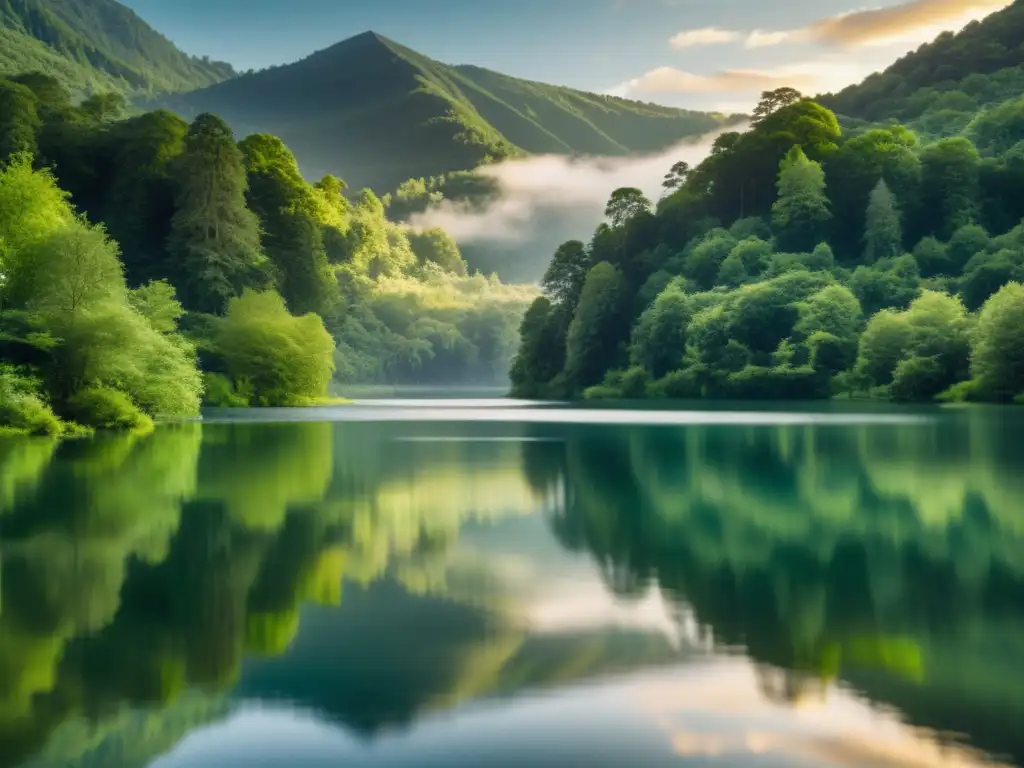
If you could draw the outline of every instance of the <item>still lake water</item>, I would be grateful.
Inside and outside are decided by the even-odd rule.
[[[411,399],[330,409],[210,412],[204,423],[161,427],[149,437],[110,436],[59,445],[45,440],[0,441],[0,766],[199,768],[369,766],[1024,766],[1024,409],[862,410],[832,406],[661,412],[540,406],[497,400],[436,401]]]

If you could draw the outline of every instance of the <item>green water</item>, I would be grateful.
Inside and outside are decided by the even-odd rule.
[[[203,424],[164,426],[149,436],[110,436],[58,445],[41,439],[0,441],[0,766],[313,767],[330,766],[929,766],[1024,765],[1024,410],[861,410],[857,408],[684,411],[579,409],[485,400],[405,400],[312,411],[210,412]]]

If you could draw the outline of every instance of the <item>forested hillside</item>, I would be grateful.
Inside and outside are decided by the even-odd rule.
[[[619,155],[662,149],[686,137],[709,132],[729,119],[724,116],[669,108],[520,80],[476,67],[444,65],[369,31],[294,63],[253,73],[211,87],[165,100],[161,104],[189,117],[207,110],[221,114],[239,133],[266,132],[281,136],[293,149],[306,176],[341,173],[354,184],[388,192],[409,179],[472,169],[485,162],[528,153]]]
[[[976,118],[991,138],[984,157],[968,137],[922,142],[906,126],[886,126],[844,135],[834,113],[788,88],[765,94],[751,132],[722,134],[709,157],[694,169],[678,163],[666,177],[666,195],[655,207],[637,189],[616,189],[607,206],[608,223],[600,225],[589,244],[570,241],[557,250],[544,281],[545,295],[534,302],[523,322],[520,351],[512,372],[516,393],[531,396],[812,398],[843,394],[910,401],[978,399],[1008,401],[1024,393],[1024,170],[1021,151],[1024,129],[1015,108],[999,107]]]
[[[194,415],[201,405],[299,405],[323,401],[332,382],[502,382],[515,348],[515,328],[535,289],[506,285],[480,274],[470,276],[454,240],[438,229],[413,234],[386,219],[383,203],[368,189],[346,198],[344,181],[328,175],[312,186],[304,180],[289,149],[278,137],[256,133],[239,142],[221,118],[203,113],[190,124],[164,110],[119,120],[120,99],[102,93],[75,107],[57,81],[37,73],[0,81],[5,100],[0,106],[0,428],[47,432],[88,427],[145,427],[152,418]]]
[[[34,71],[50,75],[75,96],[114,89],[127,94],[147,94],[189,90],[213,84],[234,76],[231,65],[190,56],[182,52],[129,9],[113,0],[0,0],[0,75]]]
[[[957,34],[946,32],[933,41],[906,55],[884,71],[870,76],[862,83],[848,87],[836,94],[823,95],[817,100],[844,118],[873,122],[893,119],[908,123],[918,131],[937,138],[957,134],[968,128],[980,109],[1020,96],[1024,85],[1024,1],[1017,0],[1012,5],[979,21],[970,24]]]

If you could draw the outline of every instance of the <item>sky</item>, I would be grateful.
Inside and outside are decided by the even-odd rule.
[[[368,29],[449,64],[475,64],[519,77],[671,105],[728,111],[749,111],[761,91],[786,84],[810,94],[836,90],[888,65],[902,54],[948,29],[954,30],[1010,4],[1008,0],[513,0],[172,0],[121,0],[185,51],[229,62],[243,70],[291,62]]]

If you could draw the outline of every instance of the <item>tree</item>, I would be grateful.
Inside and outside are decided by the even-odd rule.
[[[902,235],[901,216],[897,200],[890,190],[884,179],[878,182],[870,196],[866,215],[865,244],[865,261],[870,264],[880,259],[899,256],[902,252]]]
[[[510,371],[514,395],[522,397],[536,397],[541,395],[544,387],[562,371],[565,361],[566,327],[558,311],[547,297],[541,296],[533,302],[523,317],[520,329],[520,345]]]
[[[616,366],[620,356],[619,347],[624,338],[624,331],[621,313],[624,283],[621,273],[609,263],[601,262],[593,267],[587,276],[576,312],[570,325],[567,338],[565,371],[570,385],[578,391],[600,382],[605,371]]]
[[[153,328],[160,333],[171,333],[177,330],[179,319],[184,315],[184,309],[176,297],[174,289],[170,284],[162,280],[148,283],[128,292],[129,303],[139,314],[148,319]]]
[[[662,187],[666,190],[674,190],[684,185],[691,171],[690,165],[685,161],[678,161],[671,167],[670,171],[666,174],[662,183]]]
[[[949,264],[949,274],[954,275],[960,274],[965,268],[972,258],[986,250],[990,244],[991,240],[988,232],[982,227],[973,223],[968,223],[954,232],[947,246],[947,256]]]
[[[1004,286],[988,300],[982,308],[974,334],[970,360],[971,372],[986,396],[997,401],[1007,402],[1024,391],[1024,285],[1014,282]]]
[[[335,298],[336,283],[329,266],[321,228],[316,218],[317,210],[312,190],[301,176],[295,158],[279,138],[261,134],[247,137],[239,146],[244,157],[248,186],[246,197],[249,208],[258,216],[261,226],[261,245],[272,263],[278,291],[292,312],[300,314],[310,311],[325,313]]]
[[[705,308],[717,298],[709,294],[687,294],[676,285],[669,285],[643,313],[633,329],[631,349],[631,362],[644,368],[654,379],[658,379],[675,370],[682,368],[688,339],[688,328],[692,319],[697,312]]]
[[[243,156],[236,145],[230,128],[218,117],[202,113],[192,124],[186,137],[184,151],[175,164],[174,175],[177,189],[176,206],[167,248],[177,267],[174,282],[181,287],[186,306],[206,312],[222,312],[230,298],[239,295],[245,287],[261,285],[265,280],[262,273],[265,259],[261,250],[259,220],[246,206],[247,180]]]
[[[413,231],[408,233],[409,243],[420,264],[432,263],[436,264],[446,271],[459,275],[467,275],[467,265],[454,238],[444,230],[438,227],[434,227],[418,232]]]
[[[856,367],[858,372],[865,377],[872,386],[883,386],[891,383],[897,365],[904,357],[912,342],[913,330],[905,314],[886,309],[872,316],[859,340],[859,353]]]
[[[825,176],[820,164],[809,160],[800,146],[794,146],[781,163],[778,181],[778,198],[772,208],[772,223],[781,249],[793,251],[810,251],[815,245],[823,240],[831,215],[828,199],[825,193]]]
[[[281,297],[272,291],[258,292],[247,290],[241,296],[230,300],[227,311],[216,338],[217,346],[239,391],[252,392],[252,405],[269,406],[283,406],[307,404],[325,396],[334,370],[334,343],[319,317],[311,313],[298,318],[289,314]]]
[[[98,122],[105,122],[118,119],[124,112],[127,106],[127,101],[122,94],[115,92],[107,92],[93,95],[84,100],[80,106],[83,111]]]
[[[797,103],[805,97],[797,90],[790,87],[783,87],[768,91],[762,92],[760,100],[752,112],[753,117],[752,121],[755,125],[784,107]]]
[[[921,154],[922,170],[922,211],[927,220],[926,234],[935,233],[942,237],[948,237],[959,228],[972,222],[978,214],[980,155],[967,138],[951,138],[939,141],[925,148]]]
[[[542,287],[555,303],[562,304],[567,308],[570,315],[574,312],[584,285],[590,266],[590,257],[581,241],[568,241],[559,246],[541,282]]]
[[[634,217],[644,212],[650,212],[652,205],[651,201],[645,197],[642,191],[636,188],[625,187],[617,189],[613,192],[606,207],[605,214],[610,221],[613,227],[621,227]]]
[[[32,91],[23,85],[0,79],[0,163],[6,162],[12,157],[21,153],[35,154],[38,150],[37,137],[42,124],[38,112],[38,102]]]
[[[854,259],[863,255],[863,238],[866,228],[866,214],[872,192],[880,181],[884,182],[895,198],[901,214],[901,224],[909,231],[918,225],[921,184],[921,162],[917,154],[917,137],[902,125],[893,127],[873,129],[844,141],[825,164],[827,187],[834,217],[832,229],[832,242],[843,259]]]
[[[84,222],[75,222],[25,248],[19,254],[10,279],[9,296],[15,304],[49,315],[69,316],[105,302],[124,301],[126,290],[117,245],[108,239],[102,227],[90,227]]]
[[[953,273],[946,245],[934,237],[929,236],[922,239],[914,248],[913,256],[918,265],[921,276],[924,278]]]
[[[795,330],[798,335],[806,338],[817,332],[825,332],[841,340],[856,343],[857,335],[864,321],[863,314],[859,301],[848,287],[840,285],[829,285],[813,294],[798,305],[799,317]]]

